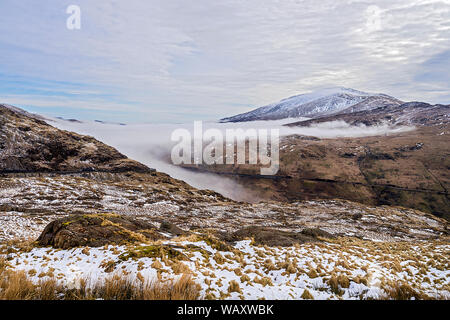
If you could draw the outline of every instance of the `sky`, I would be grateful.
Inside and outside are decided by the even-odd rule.
[[[0,103],[7,103],[38,113],[69,118],[126,122],[187,122],[195,120],[214,120],[244,112],[296,94],[309,92],[326,87],[342,86],[370,92],[383,92],[405,101],[417,101],[450,104],[450,0],[390,0],[370,1],[348,0],[198,0],[194,1],[176,0],[95,0],[0,0]],[[66,25],[69,15],[65,12],[70,5],[77,5],[81,10],[81,29],[69,30]]]

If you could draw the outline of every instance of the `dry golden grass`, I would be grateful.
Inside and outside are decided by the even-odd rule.
[[[215,293],[209,292],[207,294],[206,292],[205,299],[206,300],[215,300],[218,298],[213,294]]]
[[[213,258],[216,262],[216,263],[220,265],[225,263],[226,261],[226,259],[218,252],[216,252]]]
[[[228,292],[230,293],[235,292],[242,293],[241,289],[238,282],[234,280],[233,280],[229,283]]]
[[[178,261],[171,266],[174,273],[178,275],[179,274],[191,274],[192,272],[188,266],[183,263]]]
[[[238,276],[242,276],[242,274],[243,274],[241,269],[240,268],[236,268],[233,270],[236,275]]]
[[[402,300],[409,300],[412,298],[420,300],[427,300],[431,298],[425,294],[417,291],[406,282],[397,282],[391,281],[384,286],[384,290],[387,294],[387,299]]]
[[[138,276],[138,282],[129,277],[116,275],[107,278],[102,282],[99,281],[92,286],[88,286],[86,280],[82,279],[79,283],[78,288],[74,289],[67,288],[60,284],[53,278],[41,280],[37,283],[33,283],[24,271],[16,271],[8,269],[6,261],[0,258],[0,300],[90,300],[94,299],[113,300],[195,300],[199,298],[201,287],[193,281],[189,275],[183,274],[178,280],[172,281],[165,281],[155,280],[149,282]]]
[[[265,286],[270,285],[268,286],[273,286],[272,280],[268,277],[260,277],[262,278],[254,277],[256,278],[252,281],[255,283],[258,283],[265,287]]]
[[[152,263],[151,267],[158,270],[164,267],[163,266],[159,261],[160,260],[158,260],[154,259],[156,260]]]
[[[312,294],[306,289],[305,289],[301,296],[302,299],[314,300],[314,298]]]
[[[328,281],[328,283],[330,287],[332,292],[340,296],[344,293],[342,289],[343,288],[348,288],[350,284],[350,282],[346,275],[341,274],[337,276],[334,273]]]
[[[318,275],[315,269],[313,268],[311,268],[307,274],[310,278],[317,278],[318,276]]]
[[[241,283],[248,282],[250,282],[251,279],[250,278],[248,275],[244,274],[245,275],[242,275],[240,279]]]
[[[28,300],[33,298],[39,295],[39,291],[33,283],[28,279],[27,275],[23,272],[11,272],[5,271],[1,273],[0,288],[0,299],[5,300]]]
[[[25,252],[30,252],[36,245],[36,241],[33,239],[17,239],[15,240],[10,240],[3,242],[1,246],[0,247],[0,253],[2,254],[6,254],[13,253],[18,251]]]
[[[270,271],[275,270],[277,269],[275,265],[273,264],[272,260],[268,259],[265,260],[263,265],[266,272]]]

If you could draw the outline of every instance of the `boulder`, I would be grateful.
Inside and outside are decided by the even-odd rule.
[[[303,243],[316,241],[320,241],[319,237],[328,238],[332,238],[332,235],[320,229],[306,229],[299,233],[293,232],[288,232],[271,228],[255,226],[250,226],[238,230],[229,236],[225,236],[227,241],[239,241],[248,238],[252,238],[256,244],[272,246],[291,246],[297,243]]]
[[[109,244],[115,244],[119,245],[128,243],[152,241],[153,240],[164,239],[165,237],[159,233],[152,223],[132,218],[113,214],[91,214],[89,215],[74,215],[56,220],[48,224],[37,240],[40,246],[51,246],[57,248],[66,249],[83,246],[97,247]]]
[[[180,228],[174,224],[167,221],[162,221],[160,227],[160,231],[167,232],[177,236],[184,235],[188,233]]]

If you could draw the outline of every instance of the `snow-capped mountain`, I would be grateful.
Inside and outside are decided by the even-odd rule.
[[[403,102],[386,94],[374,94],[360,91],[348,88],[339,87],[335,88],[330,88],[311,93],[297,95],[284,99],[279,102],[264,106],[249,112],[222,119],[221,122],[238,122],[260,120],[276,120],[288,118],[310,117],[314,117],[332,114],[340,112],[352,112],[372,109],[384,105],[392,104],[399,105]]]

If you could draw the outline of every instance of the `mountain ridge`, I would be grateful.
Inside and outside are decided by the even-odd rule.
[[[274,103],[240,114],[234,116],[221,119],[221,122],[240,122],[260,120],[277,120],[291,118],[309,117],[312,118],[337,113],[358,105],[356,110],[367,110],[382,105],[390,104],[399,105],[404,102],[383,93],[369,93],[349,88],[339,87],[334,87],[310,93],[296,95],[283,99],[278,102]]]

